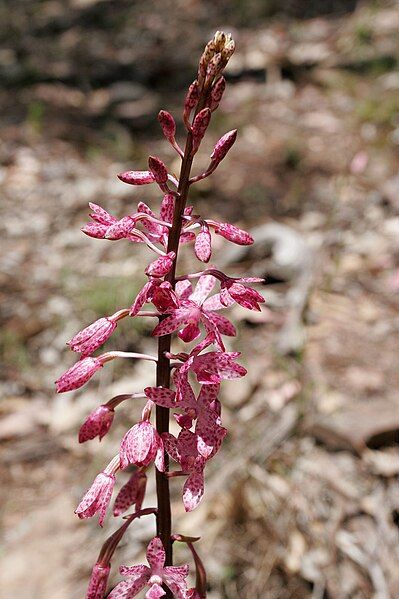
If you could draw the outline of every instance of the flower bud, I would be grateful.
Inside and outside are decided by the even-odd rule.
[[[211,237],[208,226],[205,222],[201,225],[201,229],[196,238],[195,243],[194,249],[196,255],[199,260],[205,263],[209,262],[212,253],[211,244]]]
[[[155,180],[154,174],[149,171],[127,171],[117,175],[119,179],[123,182],[134,185],[141,185],[153,183]]]
[[[199,98],[199,85],[196,79],[190,86],[187,93],[184,104],[184,116],[187,120],[189,116],[194,107],[197,105]]]
[[[211,160],[217,164],[219,164],[224,158],[230,149],[236,141],[237,134],[237,130],[231,130],[220,138],[216,144],[213,151],[211,155]]]
[[[202,139],[204,136],[210,121],[211,117],[211,110],[208,108],[204,108],[197,114],[194,120],[192,128],[193,141],[193,145],[192,150],[194,154],[197,151]]]
[[[99,358],[85,357],[78,361],[59,378],[56,382],[56,387],[57,393],[60,393],[80,388],[82,386],[103,366],[103,362]]]
[[[170,252],[165,256],[161,256],[157,259],[149,264],[145,271],[148,276],[158,277],[162,277],[166,275],[171,269],[173,265],[173,262],[176,256],[175,252]]]
[[[161,126],[164,136],[169,140],[173,140],[175,136],[176,130],[176,126],[175,121],[172,115],[168,112],[164,110],[161,110],[158,115],[158,120]]]
[[[101,346],[111,335],[118,324],[110,318],[104,316],[88,326],[76,334],[67,344],[73,351],[81,353],[83,357],[88,356]]]
[[[218,31],[215,34],[213,39],[216,51],[219,52],[224,48],[226,41],[226,35],[224,32]]]
[[[154,179],[159,185],[165,185],[168,179],[168,173],[165,165],[162,160],[157,157],[150,156],[148,160],[149,168]]]
[[[212,88],[211,93],[209,107],[212,111],[216,110],[222,98],[226,85],[226,81],[222,75],[216,82]]]
[[[254,241],[253,237],[247,232],[229,223],[218,223],[215,228],[215,232],[223,237],[228,240],[236,244],[241,245],[252,245]]]
[[[212,81],[214,78],[220,71],[222,63],[222,56],[219,52],[211,59],[207,67],[206,77],[207,81]]]
[[[83,443],[89,440],[91,440],[98,436],[100,441],[108,432],[112,424],[114,416],[114,410],[106,405],[102,405],[93,410],[82,425],[79,431],[79,443]]]
[[[230,40],[224,47],[224,48],[221,53],[222,57],[223,65],[227,64],[227,63],[233,54],[235,50],[235,44],[234,40]]]

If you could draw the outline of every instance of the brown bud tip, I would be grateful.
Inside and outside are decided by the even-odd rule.
[[[176,131],[176,126],[175,121],[172,115],[168,112],[164,110],[161,110],[158,115],[158,120],[162,128],[163,133],[168,140],[173,139],[175,135]]]
[[[168,173],[165,164],[157,157],[150,156],[148,160],[149,169],[154,177],[155,181],[159,184],[165,184],[168,179]]]

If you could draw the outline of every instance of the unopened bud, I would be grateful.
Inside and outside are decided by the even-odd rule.
[[[194,107],[197,105],[199,98],[199,85],[196,79],[190,86],[187,93],[184,104],[184,116],[187,120],[189,116]]]
[[[222,56],[219,52],[211,59],[208,65],[207,70],[206,77],[207,81],[212,81],[219,72],[221,68],[222,62]]]
[[[174,139],[176,131],[176,126],[175,121],[172,115],[168,112],[164,110],[161,110],[158,115],[158,120],[162,128],[163,133],[166,139],[170,140]]]
[[[225,66],[233,54],[235,50],[235,44],[234,40],[230,40],[224,47],[225,48],[221,51],[223,63]]]
[[[152,183],[154,182],[154,177],[152,173],[148,171],[127,171],[117,175],[120,180],[126,183],[134,185],[142,185]]]
[[[211,110],[208,108],[204,108],[197,114],[194,120],[192,128],[193,142],[193,152],[196,152],[205,133],[210,121],[211,117]]]
[[[237,130],[231,130],[220,138],[216,144],[213,151],[211,155],[211,160],[217,164],[219,164],[224,158],[232,146],[235,142],[237,134]]]
[[[226,41],[226,36],[225,32],[217,31],[214,36],[214,40],[213,40],[215,45],[216,51],[219,52],[224,48]]]
[[[163,185],[167,183],[168,177],[168,173],[165,164],[160,159],[156,157],[150,156],[148,160],[149,169],[151,172],[155,180],[159,185]]]
[[[211,93],[209,107],[212,111],[216,110],[222,98],[226,85],[226,81],[222,75],[217,81],[212,88]]]

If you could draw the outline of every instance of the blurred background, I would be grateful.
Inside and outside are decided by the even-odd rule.
[[[141,412],[139,405],[120,408],[112,431],[101,443],[77,444],[77,430],[90,409],[119,393],[140,391],[154,380],[150,364],[110,364],[80,391],[55,396],[53,382],[75,359],[64,342],[93,319],[129,305],[144,280],[142,269],[149,253],[127,242],[112,243],[87,238],[79,230],[87,222],[88,202],[96,202],[119,217],[133,211],[140,198],[157,207],[160,197],[153,186],[135,189],[117,181],[116,172],[145,168],[148,153],[161,156],[176,173],[180,164],[162,136],[155,116],[164,107],[179,119],[186,86],[193,80],[200,51],[217,28],[232,32],[238,47],[227,71],[229,85],[219,110],[214,117],[196,168],[203,166],[216,139],[229,129],[239,128],[238,142],[213,177],[195,186],[191,199],[198,213],[250,229],[257,240],[254,249],[232,247],[220,238],[215,239],[214,260],[230,274],[266,275],[266,306],[260,314],[234,308],[239,334],[228,346],[242,352],[249,376],[223,386],[224,423],[230,430],[223,449],[208,467],[205,498],[199,509],[186,517],[180,499],[181,479],[172,482],[176,532],[203,536],[198,548],[209,571],[209,599],[399,598],[399,481],[398,314],[399,296],[399,3],[386,1],[217,0],[146,0],[17,0],[0,2],[1,200],[1,422],[1,588],[13,599],[79,599],[84,596],[89,572],[105,537],[117,527],[111,516],[101,531],[95,521],[80,522],[72,512],[93,478],[117,451],[120,438]],[[114,560],[113,582],[118,581],[117,565],[137,562],[154,530],[150,517],[132,526]],[[149,326],[138,321],[122,322],[106,349],[154,351]],[[183,248],[181,268],[197,267]],[[180,547],[175,558],[182,563],[190,556]],[[146,505],[155,500],[151,482]]]

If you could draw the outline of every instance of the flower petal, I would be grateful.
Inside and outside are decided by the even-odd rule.
[[[158,537],[154,537],[150,542],[147,548],[147,560],[150,566],[153,573],[162,570],[164,566],[166,557],[165,556],[165,551],[161,539]]]
[[[190,512],[194,510],[199,504],[203,496],[204,492],[204,478],[202,473],[196,472],[192,472],[189,476],[186,481],[183,488],[183,502],[186,512]]]

